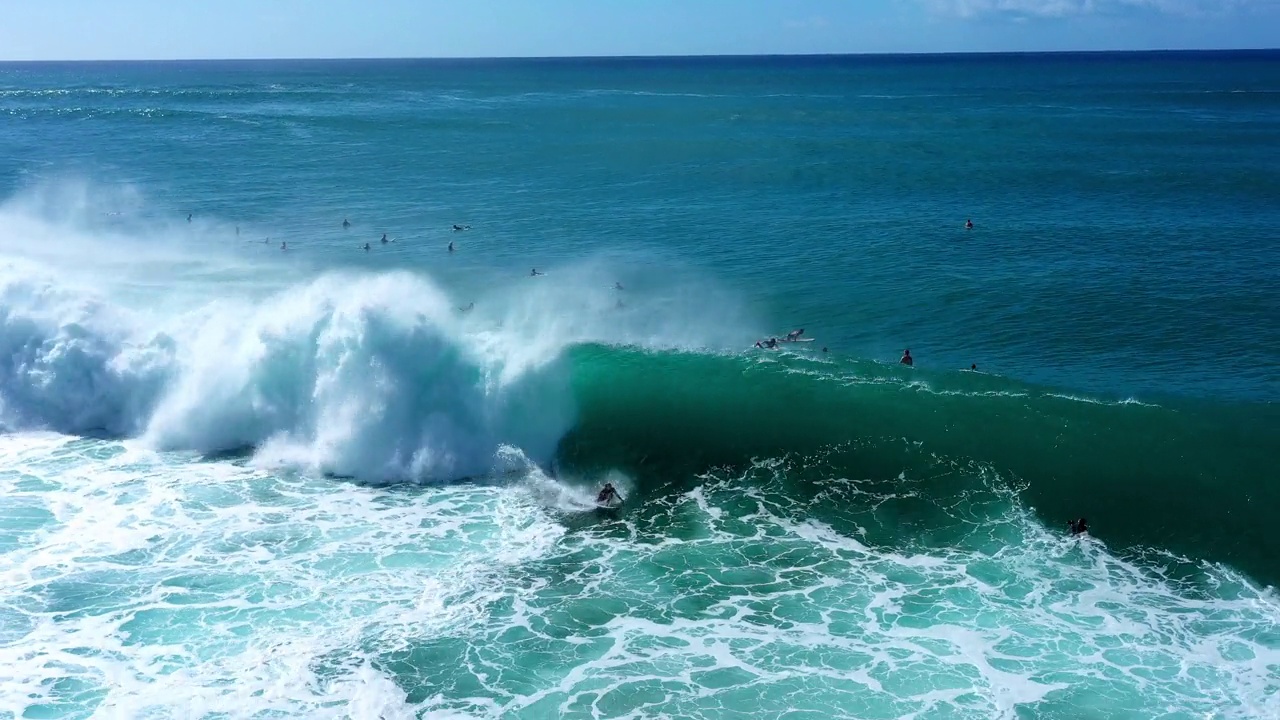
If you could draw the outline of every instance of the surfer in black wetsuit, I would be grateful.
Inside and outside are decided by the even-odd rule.
[[[795,330],[788,333],[786,337],[786,341],[793,341],[797,340],[802,336],[804,332],[803,328]]]
[[[909,366],[913,366],[913,359],[910,354],[910,350],[906,349],[899,363]]]
[[[966,221],[965,228],[969,230],[973,229],[974,226],[971,219],[967,219]]]
[[[454,242],[450,241],[449,245],[448,243],[447,251],[451,253],[454,252]]]
[[[368,251],[371,249],[370,244],[366,242],[363,246],[363,250]]]
[[[381,238],[381,243],[384,244],[388,243],[387,233],[384,233]]]
[[[534,268],[531,271],[530,276],[539,276],[544,274],[542,273],[541,273]]]
[[[351,225],[348,220],[344,218],[342,225],[343,229],[348,229]]]
[[[611,483],[606,483],[598,494],[596,499],[597,503],[604,504],[612,503],[615,498],[618,504],[622,503],[623,499]]]
[[[1069,529],[1072,535],[1076,535],[1083,534],[1088,532],[1087,519],[1082,517],[1076,520],[1070,520],[1068,523]]]

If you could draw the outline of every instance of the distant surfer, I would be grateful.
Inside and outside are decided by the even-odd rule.
[[[906,349],[900,361],[901,364],[909,366],[913,366],[913,359],[910,353],[910,349]]]
[[[535,268],[532,268],[531,271],[530,276],[540,276],[545,274],[540,272]]]
[[[466,306],[458,308],[460,312],[468,312],[475,308],[475,304],[473,300]]]
[[[388,243],[387,233],[384,233],[381,238],[381,243],[384,244]]]
[[[977,372],[977,368],[976,364],[971,364],[970,372],[971,371]]]
[[[756,342],[755,347],[765,349],[771,349],[776,348],[778,342],[776,338],[771,337],[771,338],[763,342],[759,341]]]
[[[828,352],[828,348],[824,346],[822,349],[823,354]]]
[[[788,333],[786,337],[786,341],[791,341],[793,342],[797,340],[802,336],[804,332],[803,328],[795,330]]]
[[[969,230],[973,229],[974,226],[971,219],[967,219],[965,225],[965,229]]]
[[[450,241],[447,248],[447,251],[451,253],[455,251],[454,242]]]
[[[615,499],[619,505],[623,503],[623,499],[611,483],[606,483],[597,496],[596,501],[600,504],[612,504]]]
[[[280,248],[283,252],[287,250],[287,242],[283,240]]]
[[[1069,521],[1068,524],[1069,529],[1072,535],[1080,535],[1088,532],[1087,519],[1082,517],[1078,519]]]
[[[348,220],[344,218],[342,225],[343,229],[349,229],[351,225]]]
[[[363,250],[368,251],[370,251],[371,248],[369,243],[367,241],[363,246]]]
[[[624,289],[623,285],[619,282],[615,282],[614,289],[620,291],[624,290]]]
[[[454,232],[462,231],[470,229],[470,225],[464,225],[452,224],[452,228]]]
[[[189,214],[187,218],[187,222],[190,223],[192,222],[192,214]]]

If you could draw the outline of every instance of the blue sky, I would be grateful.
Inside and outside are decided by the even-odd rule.
[[[1280,47],[1280,0],[647,0],[172,0],[0,0],[0,60],[327,57],[418,57],[909,52]]]

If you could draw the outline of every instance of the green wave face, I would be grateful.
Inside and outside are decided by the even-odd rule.
[[[1267,582],[1280,578],[1280,541],[1268,530],[1280,493],[1274,482],[1274,452],[1267,439],[1279,436],[1280,414],[1273,405],[1224,406],[1171,401],[1154,404],[1075,397],[974,372],[929,373],[873,363],[785,355],[731,356],[680,352],[656,353],[591,345],[575,348],[570,357],[578,423],[560,442],[555,459],[560,473],[593,480],[615,471],[631,477],[635,492],[648,496],[690,489],[710,476],[770,477],[769,487],[797,501],[821,495],[837,484],[855,482],[867,492],[815,507],[825,520],[889,545],[915,541],[950,543],[1014,503],[1032,510],[1046,525],[1064,527],[1068,519],[1087,516],[1092,534],[1116,548],[1163,556],[1163,566],[1193,568],[1177,558],[1226,562]]]

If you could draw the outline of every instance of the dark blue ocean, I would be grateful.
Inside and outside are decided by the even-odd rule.
[[[1280,544],[1273,531],[1280,475],[1280,52],[839,57],[0,64],[0,668],[0,717],[319,717],[1258,718],[1280,715]],[[759,350],[754,343],[801,328],[812,341]],[[616,509],[593,502],[604,481],[626,498]],[[1083,515],[1091,532],[1070,537],[1065,522]]]

